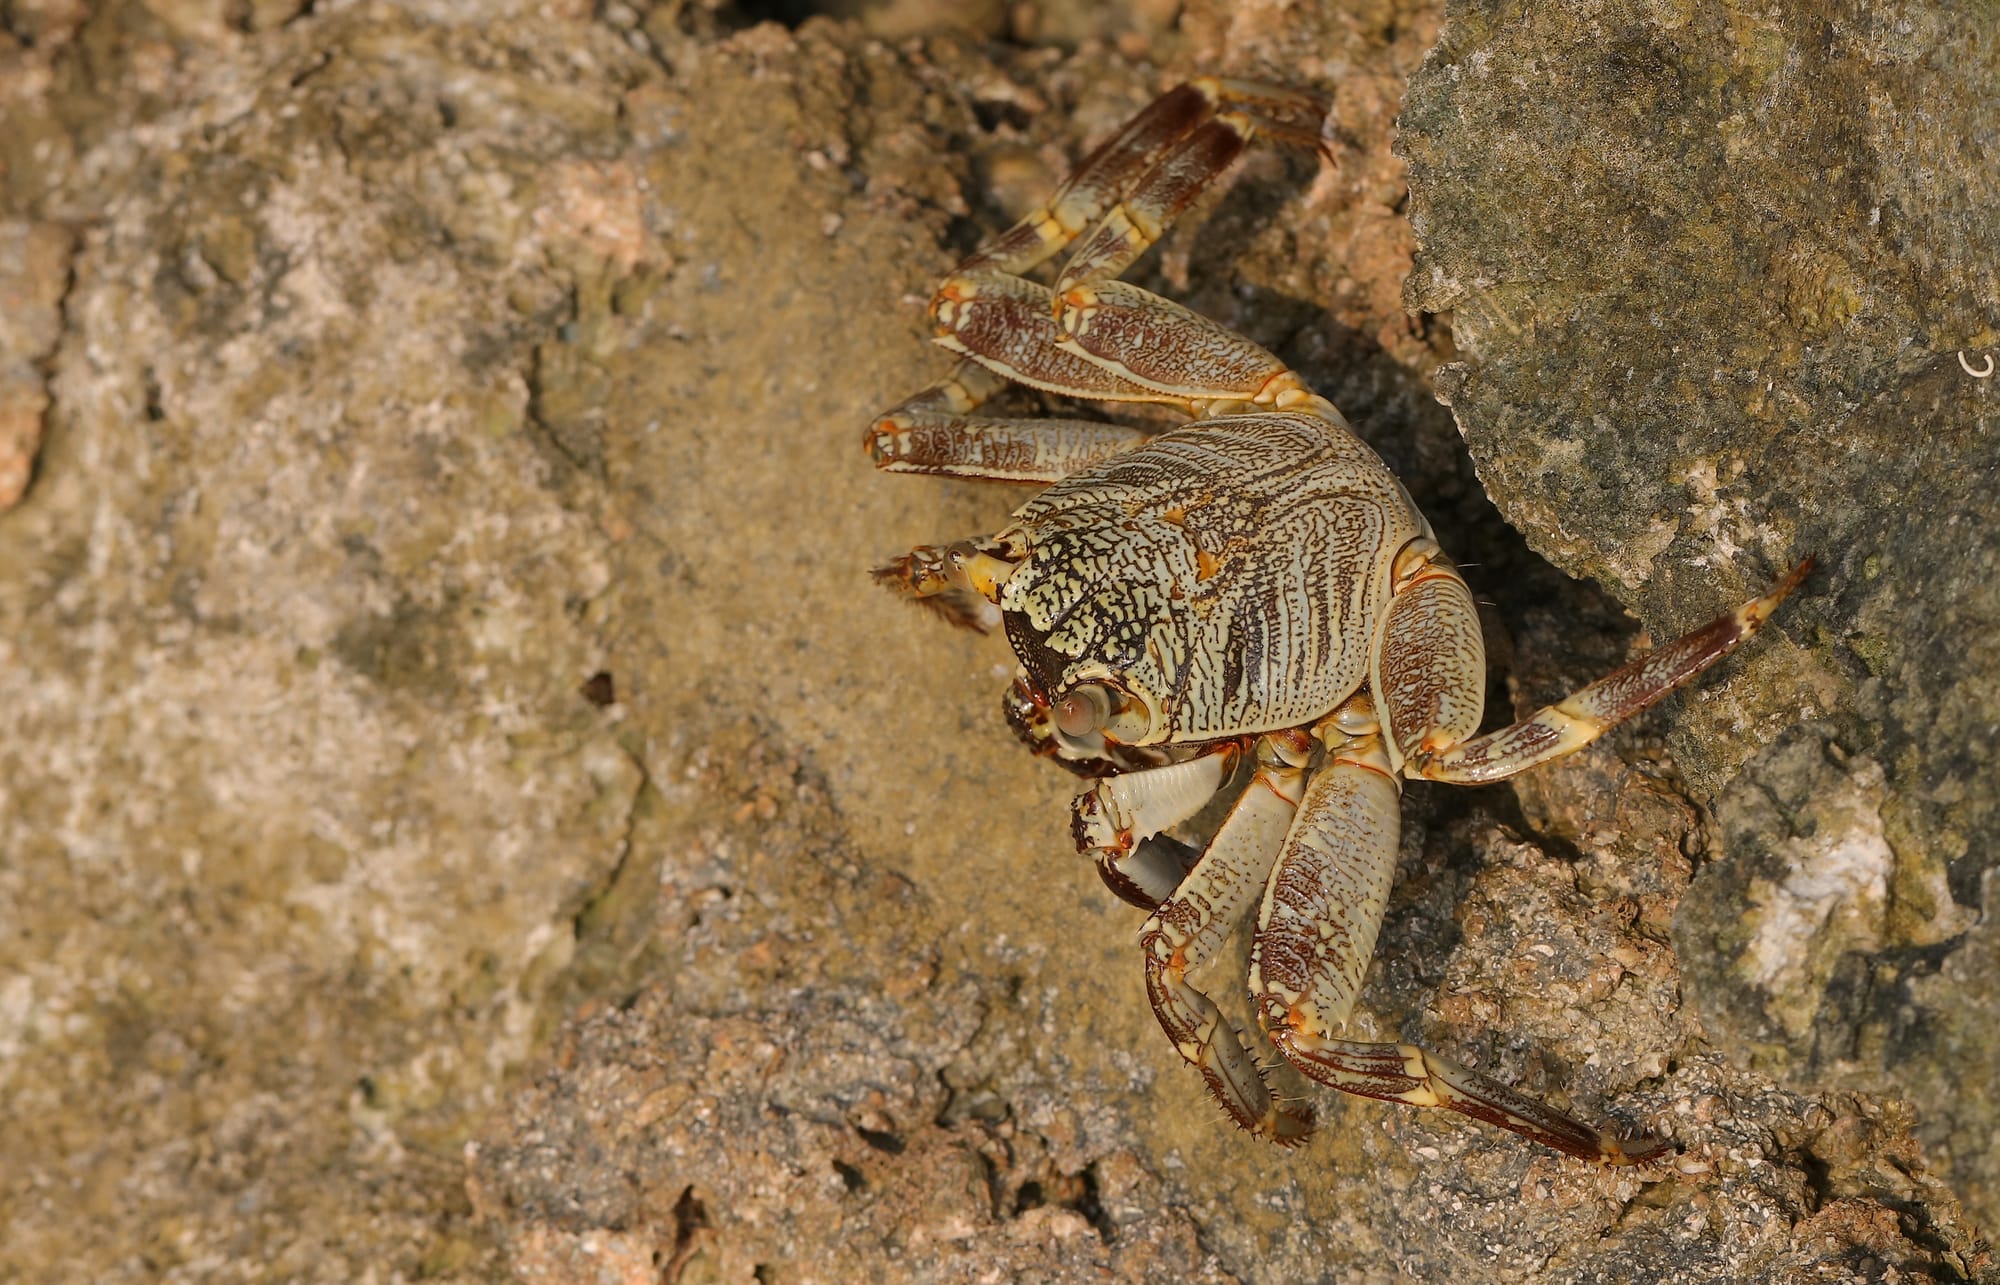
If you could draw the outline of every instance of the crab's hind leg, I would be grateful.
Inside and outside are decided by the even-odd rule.
[[[1423,1048],[1410,1044],[1363,1042],[1338,1038],[1360,989],[1385,911],[1396,859],[1400,794],[1368,695],[1354,696],[1314,729],[1326,745],[1327,759],[1308,784],[1275,870],[1267,884],[1251,958],[1250,986],[1262,1022],[1283,1055],[1307,1077],[1348,1093],[1419,1106],[1441,1107],[1487,1121],[1569,1154],[1608,1164],[1640,1163],[1666,1151],[1664,1141],[1590,1126]]]
[[[1084,162],[1051,202],[965,261],[941,283],[931,305],[940,344],[1021,383],[1066,395],[1114,401],[1148,401],[1176,405],[1198,414],[1214,401],[1272,400],[1298,383],[1273,356],[1198,315],[1138,288],[1110,280],[1136,260],[1225,172],[1259,131],[1286,143],[1316,145],[1327,104],[1313,94],[1244,82],[1201,79],[1168,94]],[[1053,291],[1016,275],[1052,256],[1081,235]]]
[[[1163,94],[1081,162],[1044,206],[1034,210],[961,263],[960,272],[1024,273],[1049,259],[1116,209],[1127,194],[1144,186],[1169,152],[1187,151],[1186,140],[1203,129],[1223,108],[1237,108],[1240,121],[1253,122],[1278,141],[1320,147],[1319,125],[1327,110],[1322,99],[1296,90],[1244,81],[1200,77]],[[1225,166],[1241,148],[1241,140],[1220,165]]]
[[[1638,714],[1724,657],[1753,636],[1814,565],[1809,557],[1793,568],[1770,592],[1661,647],[1520,722],[1473,739],[1463,739],[1467,733],[1395,718],[1396,736],[1408,761],[1406,774],[1455,783],[1480,783],[1503,779],[1580,749],[1614,726]],[[1420,648],[1412,648],[1408,666],[1383,660],[1383,683],[1393,686],[1400,680],[1421,686],[1427,681],[1418,671],[1427,661]]]
[[[1261,890],[1298,802],[1310,746],[1302,732],[1282,732],[1259,737],[1256,746],[1257,764],[1254,776],[1211,843],[1171,897],[1161,903],[1140,933],[1150,999],[1161,1025],[1183,1058],[1202,1075],[1213,1095],[1233,1121],[1247,1131],[1286,1147],[1304,1143],[1313,1126],[1310,1111],[1283,1106],[1275,1099],[1242,1034],[1186,975],[1213,955]]]
[[[1297,384],[1282,365],[1254,345],[1142,291],[1132,296],[1106,280],[1129,265],[1227,168],[1257,131],[1284,142],[1318,147],[1326,103],[1315,95],[1251,82],[1202,77],[1163,95],[1083,161],[1048,202],[970,256],[938,287],[931,304],[939,345],[968,359],[944,379],[877,418],[867,431],[866,447],[883,470],[1047,484],[1146,440],[1139,430],[1085,420],[981,418],[972,414],[1006,379],[1058,395],[1093,400],[1166,404],[1196,415],[1216,400],[1270,399]],[[1057,319],[1080,308],[1091,310],[1101,339],[1135,307],[1166,344],[1170,368],[1195,349],[1206,359],[1195,376],[1169,384],[1128,377],[1119,358],[1136,357],[1130,341],[1112,337],[1110,358],[1077,341],[1078,318]],[[1062,276],[1064,298],[1021,276],[1089,232]]]

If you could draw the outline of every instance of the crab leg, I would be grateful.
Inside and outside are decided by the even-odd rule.
[[[1385,615],[1371,683],[1382,704],[1381,715],[1392,735],[1387,744],[1392,766],[1400,772],[1404,759],[1427,743],[1456,744],[1476,735],[1483,713],[1486,679],[1486,661],[1481,626],[1469,588],[1433,538],[1426,533],[1399,550],[1391,568],[1391,598]]]
[[[1589,1126],[1509,1087],[1415,1045],[1348,1041],[1301,1033],[1282,1037],[1273,1031],[1280,1049],[1301,1072],[1323,1084],[1352,1094],[1416,1106],[1444,1108],[1502,1127],[1560,1152],[1597,1163],[1616,1166],[1645,1164],[1672,1150],[1672,1143],[1641,1133]]]
[[[1326,103],[1314,95],[1247,82],[1202,77],[1163,95],[1082,163],[1050,201],[962,262],[938,287],[931,304],[939,345],[968,359],[943,380],[879,417],[865,436],[869,452],[884,471],[950,475],[1009,482],[1048,483],[1145,441],[1140,431],[1086,420],[973,419],[972,413],[1005,379],[1061,395],[1095,400],[1162,403],[1199,415],[1217,400],[1286,404],[1306,395],[1283,365],[1259,348],[1163,300],[1107,280],[1132,263],[1234,161],[1256,132],[1293,144],[1317,146]],[[1045,261],[1090,231],[1063,273],[1060,295],[1017,275]],[[1145,362],[1139,346],[1157,337],[1173,360]],[[1148,331],[1146,309],[1155,306],[1165,324]],[[1193,356],[1196,367],[1169,375],[1172,362]]]
[[[1060,299],[1067,290],[1079,284],[1114,277],[1141,257],[1164,233],[1244,151],[1256,130],[1252,121],[1238,112],[1214,117],[1174,144],[1134,185],[1129,194],[1112,206],[1077,246],[1059,276],[1055,292]]]
[[[1063,310],[1057,320],[1065,347],[1116,377],[1153,391],[1156,400],[1200,404],[1217,401],[1242,402],[1283,408],[1313,397],[1302,381],[1271,353],[1233,331],[1171,301],[1123,281],[1109,280],[1072,287],[1061,296]]]
[[[960,264],[960,271],[1025,272],[1048,260],[1101,219],[1128,192],[1141,185],[1165,153],[1200,128],[1224,105],[1236,105],[1255,115],[1264,131],[1281,141],[1319,147],[1318,125],[1325,113],[1324,103],[1314,96],[1278,87],[1214,78],[1199,78],[1163,94],[1082,162],[1049,200]]]
[[[1240,1031],[1221,1012],[1211,999],[1187,980],[1188,972],[1213,957],[1228,932],[1262,887],[1299,801],[1310,745],[1304,732],[1281,732],[1258,737],[1256,773],[1214,839],[1171,898],[1162,903],[1140,932],[1149,996],[1160,1023],[1180,1054],[1201,1073],[1212,1094],[1237,1126],[1286,1147],[1300,1145],[1311,1132],[1310,1111],[1285,1108],[1276,1102]]]
[[[1186,399],[1167,395],[1127,378],[1100,361],[1063,344],[1064,334],[1058,329],[1053,294],[1045,287],[1020,277],[988,272],[955,274],[942,282],[932,302],[932,314],[937,324],[935,343],[1017,383],[1061,395],[1099,401],[1164,403],[1192,410]]]
[[[1047,484],[1144,442],[1148,435],[1139,429],[1103,422],[1073,419],[973,418],[971,413],[1005,382],[997,375],[968,360],[959,362],[948,376],[879,417],[868,429],[863,442],[878,468],[890,472],[955,476],[1003,482]]]
[[[940,285],[932,304],[940,344],[1020,383],[1076,397],[1186,405],[1219,398],[1268,401],[1299,385],[1279,361],[1246,340],[1150,293],[1108,280],[1130,265],[1233,163],[1258,131],[1284,142],[1317,146],[1326,104],[1314,95],[1246,82],[1201,79],[1165,94],[1080,166],[1052,200],[968,259]],[[1087,231],[1052,292],[1017,276],[1052,256]],[[1165,344],[1159,360],[1143,361],[1146,344]]]
[[[1814,562],[1809,557],[1793,568],[1770,592],[1644,656],[1520,722],[1472,740],[1457,741],[1444,734],[1427,735],[1420,740],[1405,769],[1408,775],[1455,783],[1478,783],[1504,779],[1583,747],[1610,728],[1638,714],[1734,650],[1755,633],[1809,572]],[[1390,682],[1390,665],[1384,660],[1384,680]]]
[[[1314,729],[1327,746],[1327,760],[1308,785],[1265,894],[1251,956],[1250,987],[1262,1022],[1282,1054],[1306,1076],[1344,1092],[1420,1106],[1441,1107],[1499,1125],[1564,1153],[1610,1164],[1640,1163],[1664,1152],[1668,1143],[1592,1127],[1416,1045],[1342,1040],[1332,1034],[1344,1025],[1360,988],[1386,908],[1397,850],[1400,792],[1368,695],[1358,693]]]

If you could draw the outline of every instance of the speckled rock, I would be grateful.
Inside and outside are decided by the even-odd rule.
[[[64,225],[16,221],[0,222],[0,510],[13,506],[27,490],[43,435],[43,420],[50,403],[43,368],[54,349],[61,331],[60,305],[66,290],[74,238]]]
[[[47,359],[48,437],[35,487],[0,525],[0,905],[7,907],[0,1020],[0,1202],[9,1208],[0,1275],[211,1279],[254,1274],[334,1281],[467,1260],[457,1142],[548,1028],[541,1004],[574,957],[572,919],[619,867],[646,774],[610,715],[578,690],[603,660],[586,618],[609,577],[608,538],[565,483],[571,472],[536,421],[532,352],[566,317],[576,274],[617,257],[619,96],[640,60],[611,34],[568,26],[425,27],[384,9],[246,47],[178,45],[141,15],[107,16],[77,39],[114,61],[122,39],[172,106],[115,95],[101,109],[147,117],[86,146],[41,198],[54,222],[89,206]]]
[[[1987,970],[2000,929],[1991,882],[2000,823],[2000,669],[1987,637],[2000,613],[2000,513],[1990,481],[2000,463],[2000,380],[1984,376],[2000,346],[2000,172],[1991,155],[2000,17],[1950,6],[1591,4],[1452,4],[1438,48],[1413,84],[1402,122],[1420,252],[1408,295],[1415,307],[1451,313],[1464,360],[1439,376],[1489,493],[1535,547],[1567,571],[1603,581],[1665,637],[1744,596],[1806,552],[1821,564],[1772,637],[1685,700],[1675,721],[1674,756],[1719,816],[1720,844],[1683,903],[1674,938],[1707,1033],[1735,1058],[1802,1086],[1835,1084],[1901,1094],[1919,1103],[1926,1147],[1991,1227],[2000,1213],[2000,993]]]
[[[1399,306],[1413,245],[1389,125],[1437,16],[1414,5],[1188,4],[1176,30],[1058,50],[987,48],[963,33],[888,44],[832,23],[740,28],[724,5],[251,6],[188,3],[70,12],[0,96],[0,218],[78,229],[45,376],[48,437],[34,486],[0,521],[0,903],[11,917],[0,941],[0,1276],[108,1279],[1024,1279],[1963,1280],[1988,1264],[1894,1099],[1782,1089],[1703,1044],[1667,934],[1710,843],[1650,720],[1518,790],[1411,790],[1397,894],[1356,1022],[1432,1044],[1578,1110],[1671,1131],[1683,1160],[1654,1174],[1603,1173],[1462,1120],[1315,1093],[1326,1128],[1303,1153],[1251,1145],[1228,1129],[1147,1011],[1130,913],[1067,850],[1067,778],[1021,753],[994,708],[1009,665],[1000,642],[950,633],[871,586],[865,568],[910,543],[994,528],[1017,493],[873,473],[855,444],[866,417],[942,370],[920,309],[935,274],[1056,181],[1080,151],[1189,69],[1273,75],[1336,88],[1338,167],[1265,152],[1139,276],[1274,347],[1356,417],[1493,599],[1494,706],[1539,703],[1623,658],[1634,630],[1602,595],[1550,571],[1488,504],[1425,375],[1453,351],[1446,329]]]

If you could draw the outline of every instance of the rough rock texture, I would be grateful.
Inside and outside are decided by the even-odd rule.
[[[5,359],[0,368],[0,509],[11,507],[25,494],[40,446],[49,399],[42,365],[53,351],[62,327],[58,310],[66,288],[73,243],[69,230],[61,225],[14,220],[0,224],[0,353]]]
[[[1891,1097],[1784,1090],[1706,1046],[1686,1009],[1669,932],[1712,837],[1659,746],[1659,717],[1513,790],[1411,790],[1397,896],[1357,1023],[1424,1040],[1552,1099],[1674,1132],[1684,1163],[1647,1176],[1589,1170],[1464,1121],[1316,1094],[1326,1128],[1306,1152],[1254,1147],[1229,1131],[1147,1012],[1129,913],[1065,849],[1067,779],[1020,753],[996,715],[1005,647],[943,630],[867,584],[868,564],[914,542],[993,528],[1015,498],[999,490],[874,475],[855,447],[865,417],[940,371],[919,310],[935,274],[1056,181],[1075,156],[1184,70],[1221,68],[1337,87],[1339,169],[1266,154],[1141,276],[1272,346],[1351,412],[1494,598],[1495,706],[1537,704],[1625,656],[1632,629],[1606,600],[1535,559],[1488,505],[1424,376],[1453,350],[1445,328],[1399,307],[1413,244],[1389,125],[1437,23],[1422,7],[1190,4],[1172,30],[1151,4],[1078,49],[996,49],[959,34],[885,45],[834,23],[743,28],[716,6],[156,4],[15,7],[0,38],[0,221],[71,230],[57,310],[3,341],[49,397],[37,477],[0,532],[0,1275],[27,1279],[1268,1280],[1969,1279],[1990,1264]],[[1887,776],[1819,801],[1829,817],[1861,813]]]
[[[2000,989],[1993,966],[2000,935],[1991,877],[2000,827],[2000,665],[1988,640],[2000,616],[2000,508],[1992,484],[2000,449],[2000,167],[1993,163],[2000,15],[1940,5],[1451,4],[1439,46],[1413,83],[1402,122],[1420,250],[1409,294],[1415,307],[1452,311],[1464,362],[1439,375],[1487,488],[1501,509],[1558,567],[1609,584],[1662,636],[1691,625],[1811,551],[1822,567],[1764,645],[1679,711],[1671,744],[1719,820],[1718,860],[1696,877],[1674,930],[1693,1001],[1718,1047],[1797,1086],[1840,1085],[1901,1094],[1919,1103],[1926,1150],[1990,1228],[2000,1216]]]

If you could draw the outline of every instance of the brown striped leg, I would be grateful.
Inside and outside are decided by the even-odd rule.
[[[1326,746],[1326,762],[1311,779],[1266,890],[1251,958],[1250,987],[1262,1022],[1281,1053],[1307,1077],[1342,1091],[1411,1105],[1441,1107],[1493,1123],[1565,1153],[1610,1164],[1639,1163],[1663,1153],[1668,1143],[1592,1127],[1415,1045],[1361,1042],[1333,1037],[1344,1026],[1370,962],[1392,882],[1398,841],[1400,792],[1368,695],[1354,696],[1314,730]]]
[[[1239,1031],[1187,977],[1188,972],[1214,956],[1233,926],[1259,895],[1298,803],[1311,742],[1303,732],[1279,732],[1258,738],[1256,774],[1209,846],[1171,898],[1162,903],[1140,932],[1149,996],[1160,1023],[1180,1054],[1202,1075],[1215,1099],[1240,1128],[1286,1147],[1303,1143],[1311,1131],[1311,1112],[1279,1105]]]
[[[1079,347],[1054,320],[1063,307],[1047,289],[1018,277],[1096,227],[1064,279],[1077,292],[1123,269],[1239,154],[1253,132],[1263,130],[1279,141],[1317,145],[1326,104],[1314,95],[1248,82],[1202,78],[1165,94],[1083,162],[1049,202],[964,261],[939,287],[931,303],[939,345],[969,359],[944,380],[888,412],[871,425],[865,443],[882,469],[1045,484],[1145,440],[1137,430],[1079,420],[974,419],[971,413],[1006,379],[1073,398],[1169,404],[1197,415],[1216,399],[1241,400],[1263,391],[1266,402],[1297,385],[1267,354],[1180,309],[1166,315],[1168,331],[1205,327],[1191,339],[1179,336],[1180,349],[1233,345],[1232,376],[1246,365],[1266,375],[1243,388],[1244,378],[1222,377],[1213,396],[1198,377],[1194,396],[1125,377],[1116,364]],[[1076,296],[1083,311],[1104,308],[1102,331],[1129,330],[1117,308],[1134,301],[1116,293]],[[1243,110],[1216,114],[1230,104]]]
[[[1175,892],[1191,869],[1193,850],[1159,833],[1192,817],[1214,797],[1230,775],[1243,746],[1236,741],[1208,747],[1194,758],[1145,770],[1106,777],[1078,795],[1073,803],[1072,833],[1080,853],[1094,857],[1106,886],[1128,903],[1152,912]]]
[[[1807,557],[1765,595],[1660,648],[1516,724],[1463,743],[1426,740],[1410,758],[1406,774],[1447,782],[1478,783],[1503,779],[1581,748],[1615,725],[1634,716],[1733,651],[1756,632],[1810,571],[1814,561]]]
[[[1193,411],[1186,399],[1167,395],[1119,375],[1103,363],[1060,343],[1064,337],[1057,327],[1051,295],[1047,288],[1022,278],[998,273],[958,273],[944,280],[931,304],[937,330],[934,342],[945,349],[970,358],[989,371],[1020,384],[1066,396],[1100,401],[1165,403]]]
[[[1059,319],[1050,313],[1050,291],[1034,282],[1000,274],[953,276],[942,285],[934,302],[938,346],[971,358],[990,371],[1031,387],[1082,399],[1167,404],[1199,415],[1215,404],[1249,403],[1285,408],[1309,402],[1330,417],[1336,413],[1269,352],[1220,325],[1162,297],[1118,280],[1076,287]]]
[[[1060,273],[1055,290],[1058,301],[1075,286],[1117,276],[1144,254],[1164,233],[1244,152],[1256,129],[1248,116],[1231,112],[1208,121],[1172,145],[1101,218],[1079,242]]]
[[[1326,103],[1310,94],[1247,82],[1202,78],[1163,96],[1082,164],[1046,207],[1035,212],[968,259],[940,285],[932,304],[939,344],[1015,381],[1072,397],[1177,404],[1197,414],[1207,402],[1248,400],[1281,406],[1308,395],[1272,356],[1191,312],[1110,280],[1158,240],[1166,228],[1238,157],[1255,132],[1266,132],[1281,142],[1317,144]],[[1018,276],[1052,256],[1086,231],[1055,293]],[[1145,345],[1163,343],[1170,361],[1148,360]],[[1173,359],[1198,361],[1190,374],[1175,370]]]
[[[950,376],[882,415],[869,429],[863,441],[877,467],[888,472],[955,476],[989,481],[1046,485],[1144,442],[1149,435],[1137,428],[1095,421],[1065,419],[974,417],[971,413],[985,398],[967,396],[967,385],[988,381],[999,387],[1000,378],[969,360],[960,362]]]
[[[1225,327],[1178,304],[1126,282],[1109,280],[1071,288],[1063,297],[1064,309],[1057,321],[1064,346],[1118,378],[1151,391],[1156,400],[1188,403],[1197,407],[1209,402],[1245,402],[1282,408],[1317,398],[1274,355]]]
[[[1400,550],[1392,567],[1391,598],[1385,618],[1372,682],[1392,738],[1391,762],[1398,765],[1425,745],[1454,745],[1475,735],[1482,718],[1487,676],[1482,632],[1471,593],[1449,559],[1427,532]]]
[[[1645,1134],[1590,1126],[1494,1080],[1468,1070],[1435,1053],[1410,1044],[1372,1043],[1272,1032],[1282,1052],[1301,1071],[1316,1081],[1352,1094],[1410,1105],[1448,1109],[1501,1127],[1565,1154],[1605,1165],[1635,1165],[1654,1161],[1673,1149],[1671,1143]]]
[[[1311,94],[1249,82],[1202,77],[1171,90],[1142,111],[1082,162],[1048,201],[961,263],[959,271],[1022,274],[1052,257],[1103,218],[1127,193],[1140,185],[1175,145],[1204,126],[1223,106],[1235,106],[1262,131],[1281,142],[1320,147],[1320,125],[1326,113],[1325,101]]]

